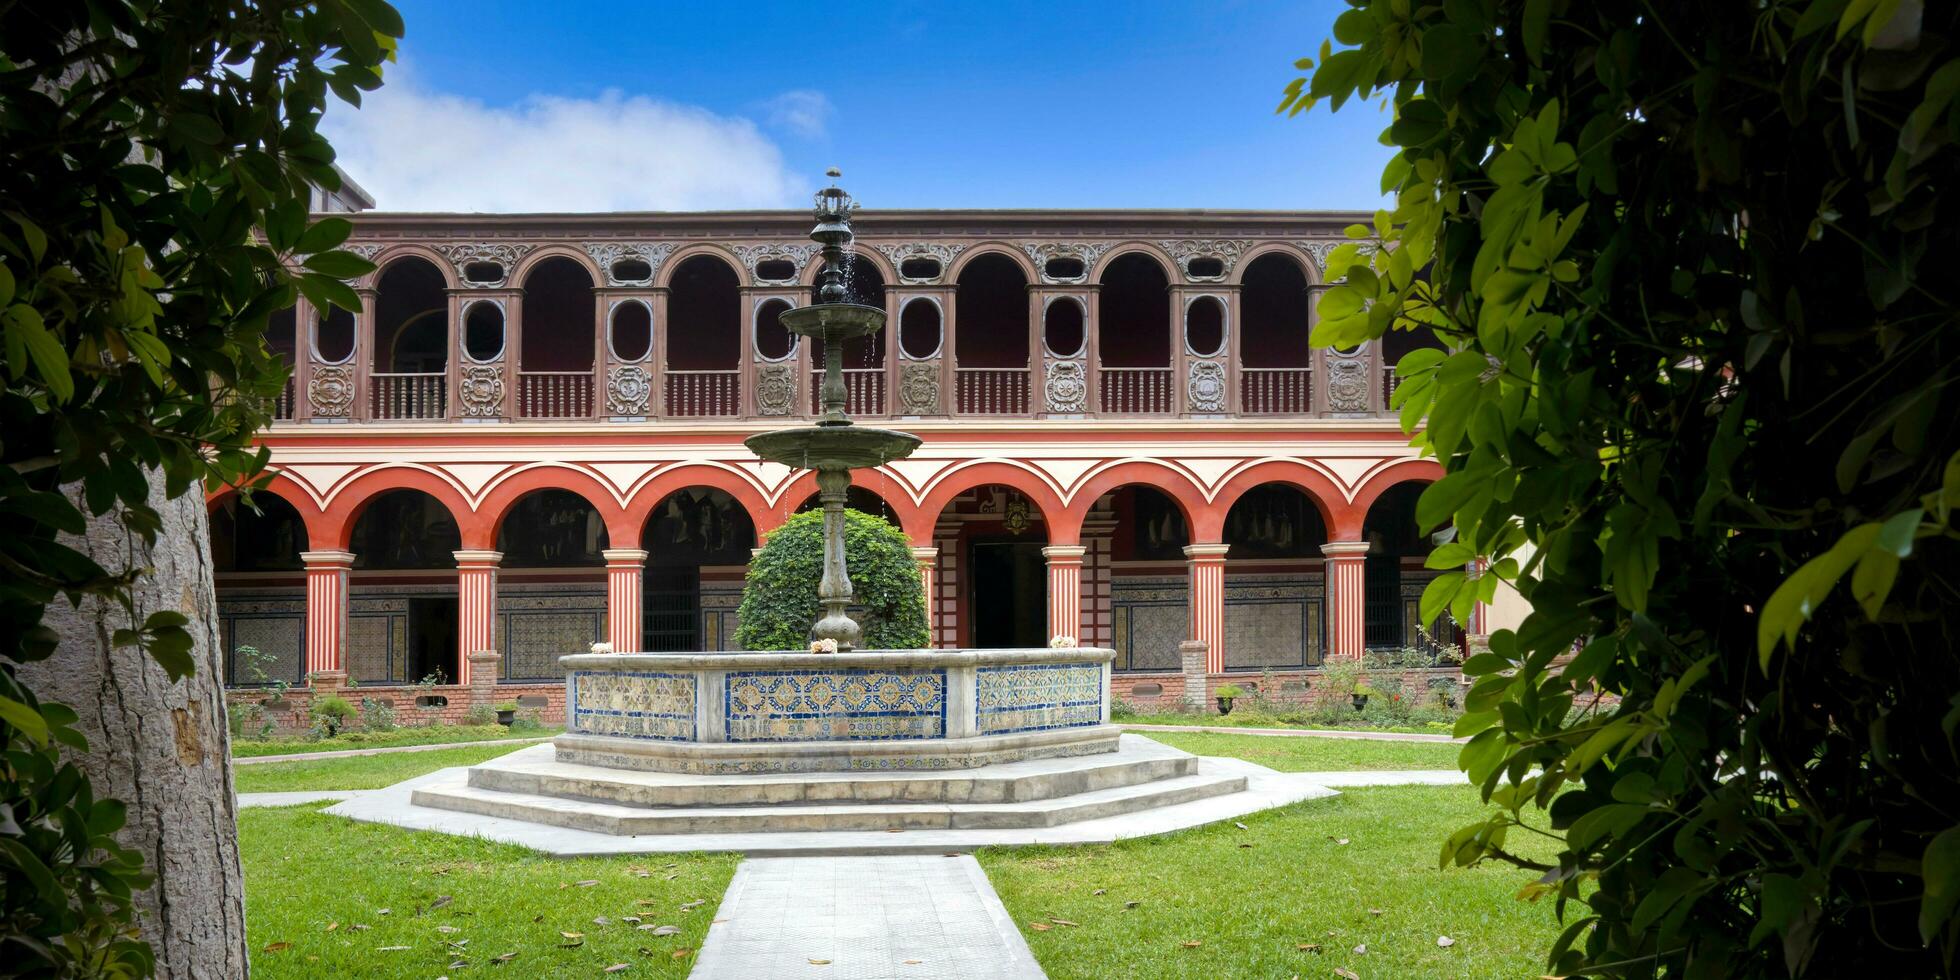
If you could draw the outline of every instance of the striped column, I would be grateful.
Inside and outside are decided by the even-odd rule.
[[[1048,582],[1048,632],[1050,637],[1061,636],[1075,637],[1080,643],[1081,627],[1081,574],[1086,547],[1081,545],[1052,545],[1042,548],[1042,554],[1047,559]]]
[[[496,576],[503,556],[501,552],[485,550],[461,550],[453,552],[458,568],[458,683],[466,685],[472,680],[471,655],[477,651],[497,651],[495,628],[497,598]]]
[[[1364,541],[1338,541],[1324,544],[1321,549],[1326,558],[1325,588],[1329,627],[1329,658],[1358,658],[1362,656],[1365,642],[1365,567],[1369,544]]]
[[[912,547],[912,554],[919,567],[925,599],[927,618],[929,629],[933,625],[935,605],[935,581],[939,551],[938,547]]]
[[[306,593],[305,669],[308,674],[342,670],[345,661],[343,654],[348,621],[349,572],[356,555],[345,551],[309,551],[300,553],[305,569]]]
[[[1189,619],[1192,639],[1206,643],[1206,673],[1219,673],[1225,670],[1226,658],[1224,620],[1224,567],[1228,544],[1194,544],[1184,547],[1189,573]]]
[[[607,612],[607,641],[616,653],[640,652],[644,642],[642,625],[643,605],[643,576],[648,554],[644,549],[606,549],[602,553],[606,561],[608,590]]]

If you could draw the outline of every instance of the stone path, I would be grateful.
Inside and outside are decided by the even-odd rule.
[[[1357,730],[1339,730],[1214,726],[1201,726],[1119,723],[1118,726],[1126,731],[1191,732],[1244,735],[1422,742],[1459,742],[1467,740],[1437,733],[1382,732]]]
[[[752,858],[741,863],[722,902],[690,976],[695,980],[809,977],[858,980],[878,978],[971,978],[975,980],[1018,980],[1045,976],[975,859],[970,854]]]
[[[388,754],[422,752],[480,746],[508,745],[513,746],[527,745],[550,740],[556,736],[548,735],[539,737],[456,742],[298,753],[231,758],[233,765],[243,765],[371,756]]]

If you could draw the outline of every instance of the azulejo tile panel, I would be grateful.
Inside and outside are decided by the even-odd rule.
[[[976,677],[977,723],[981,734],[1000,734],[1088,726],[1102,723],[1103,670],[1099,662],[1014,665],[978,668]]]
[[[819,671],[732,671],[725,676],[724,711],[728,742],[835,741],[944,738],[945,734],[946,676],[944,668],[910,670],[842,669]]]
[[[697,676],[659,672],[573,671],[568,686],[568,730],[581,733],[670,741],[692,741],[696,739],[695,720]]]

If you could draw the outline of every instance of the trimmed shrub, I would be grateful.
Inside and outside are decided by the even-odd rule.
[[[764,547],[748,568],[735,640],[747,650],[806,650],[811,627],[821,614],[817,591],[822,575],[821,512],[796,514],[770,535]],[[929,642],[922,580],[906,534],[881,518],[846,509],[845,547],[847,567],[854,588],[853,613],[863,628],[863,649],[912,649],[925,647]]]

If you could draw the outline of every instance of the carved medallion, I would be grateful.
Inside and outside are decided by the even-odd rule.
[[[1078,360],[1051,361],[1047,364],[1045,388],[1047,412],[1058,414],[1079,414],[1085,412],[1087,399],[1086,373],[1083,362]]]
[[[1210,414],[1226,412],[1226,374],[1224,366],[1219,361],[1205,360],[1195,360],[1190,363],[1187,392],[1191,412]]]
[[[1178,240],[1164,240],[1159,242],[1172,256],[1187,279],[1202,282],[1222,281],[1227,278],[1243,253],[1248,243],[1242,240],[1220,239],[1216,240],[1182,239]],[[1211,258],[1222,262],[1222,271],[1217,276],[1193,276],[1188,271],[1190,261],[1196,258]]]
[[[925,284],[939,281],[950,267],[954,258],[967,248],[965,244],[908,243],[904,244],[880,244],[875,247],[889,259],[895,268],[900,268],[899,279],[902,284]],[[902,271],[903,262],[916,258],[929,258],[939,262],[940,272],[937,276],[921,278],[906,277]]]
[[[757,401],[760,414],[770,416],[790,415],[795,404],[797,388],[793,365],[785,362],[759,365],[757,383]]]
[[[1032,258],[1043,281],[1047,283],[1085,283],[1097,259],[1111,246],[1107,243],[1061,242],[1023,243],[1023,250]],[[1047,262],[1059,258],[1075,258],[1082,263],[1083,270],[1081,275],[1072,277],[1051,277],[1047,270]]]
[[[1342,414],[1365,414],[1371,411],[1370,400],[1370,382],[1365,347],[1358,347],[1349,353],[1330,352],[1327,359],[1328,379],[1328,408],[1330,412]]]
[[[940,393],[939,367],[937,362],[914,362],[902,364],[899,391],[901,414],[910,415],[929,415],[939,413]]]
[[[532,243],[463,243],[440,246],[440,250],[454,265],[458,280],[467,288],[498,288],[504,286],[519,260],[537,247]],[[467,267],[473,263],[488,263],[498,265],[504,274],[496,281],[472,281],[466,275]]]
[[[818,248],[814,243],[765,243],[732,246],[732,250],[748,269],[754,282],[772,284],[793,284]],[[764,279],[758,271],[759,264],[772,260],[783,260],[792,263],[794,272],[790,277],[779,279]]]
[[[308,396],[314,417],[325,418],[350,418],[354,398],[354,377],[352,364],[329,365],[315,364],[308,387]]]
[[[458,394],[462,405],[462,415],[467,418],[494,418],[501,417],[505,391],[502,364],[464,364]]]
[[[674,245],[667,243],[635,242],[613,242],[589,243],[583,245],[584,249],[602,269],[610,286],[649,286],[657,276],[661,266],[674,249]],[[646,262],[649,271],[646,277],[638,279],[621,279],[614,275],[614,266],[623,260],[636,259]]]
[[[626,417],[645,416],[651,395],[651,375],[644,366],[633,364],[613,366],[608,373],[607,386],[607,411],[609,415]]]

